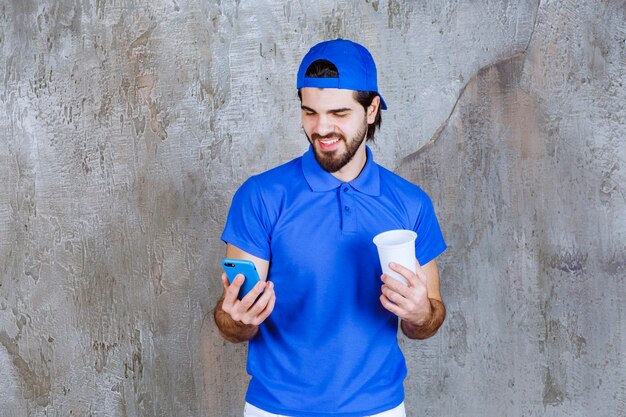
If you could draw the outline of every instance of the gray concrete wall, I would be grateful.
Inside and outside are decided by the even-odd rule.
[[[316,41],[340,36],[367,44],[379,64],[380,88],[389,106],[374,151],[378,161],[424,187],[434,199],[450,249],[441,257],[442,285],[450,316],[438,336],[423,343],[400,339],[411,370],[405,385],[410,416],[626,416],[626,144],[626,1],[547,1],[290,1],[0,0],[0,416],[239,416],[246,384],[245,345],[228,345],[218,335],[209,312],[221,293],[218,263],[224,249],[219,237],[233,191],[245,178],[301,154],[306,149],[293,82],[300,57]]]

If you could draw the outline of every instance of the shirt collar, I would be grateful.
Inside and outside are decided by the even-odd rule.
[[[323,192],[332,190],[337,188],[344,183],[338,179],[321,167],[315,158],[311,145],[308,150],[302,157],[302,169],[306,180],[311,188],[315,192]],[[366,145],[367,160],[365,165],[359,176],[348,184],[358,191],[373,196],[378,196],[380,193],[380,178],[378,165],[374,162],[371,150]]]

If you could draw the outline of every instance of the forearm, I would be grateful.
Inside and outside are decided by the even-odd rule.
[[[431,306],[431,315],[425,319],[423,323],[415,324],[417,323],[411,323],[405,320],[401,320],[401,329],[406,336],[411,339],[426,339],[433,336],[444,322],[446,314],[445,304],[441,301],[436,299],[429,299]]]
[[[236,321],[227,313],[222,309],[223,297],[214,308],[214,319],[222,337],[233,343],[240,343],[251,339],[258,333],[258,326],[251,324],[247,325],[239,321]]]

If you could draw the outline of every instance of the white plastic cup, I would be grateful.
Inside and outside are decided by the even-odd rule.
[[[401,265],[414,272],[416,272],[415,242],[417,235],[414,231],[401,229],[387,231],[374,236],[373,241],[377,248],[382,269],[383,272],[391,277],[408,285],[407,280],[401,275],[389,268],[389,263],[393,262]]]

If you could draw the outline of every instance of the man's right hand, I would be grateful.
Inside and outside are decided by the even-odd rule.
[[[224,288],[224,294],[222,304],[222,310],[229,315],[233,321],[246,325],[258,326],[270,315],[274,308],[276,296],[275,297],[274,286],[273,282],[262,281],[258,282],[248,294],[241,300],[237,299],[241,287],[245,279],[241,273],[237,276],[231,285],[224,272],[221,277]]]
[[[230,284],[225,273],[221,275],[224,291],[214,310],[214,318],[222,336],[233,343],[243,342],[252,339],[258,332],[258,327],[271,313],[274,308],[275,300],[274,284],[267,281],[269,268],[269,261],[254,256],[230,244],[227,244],[226,253],[227,258],[251,260],[255,265],[261,281],[240,301],[237,297],[245,279],[241,274],[236,277],[232,284]]]

